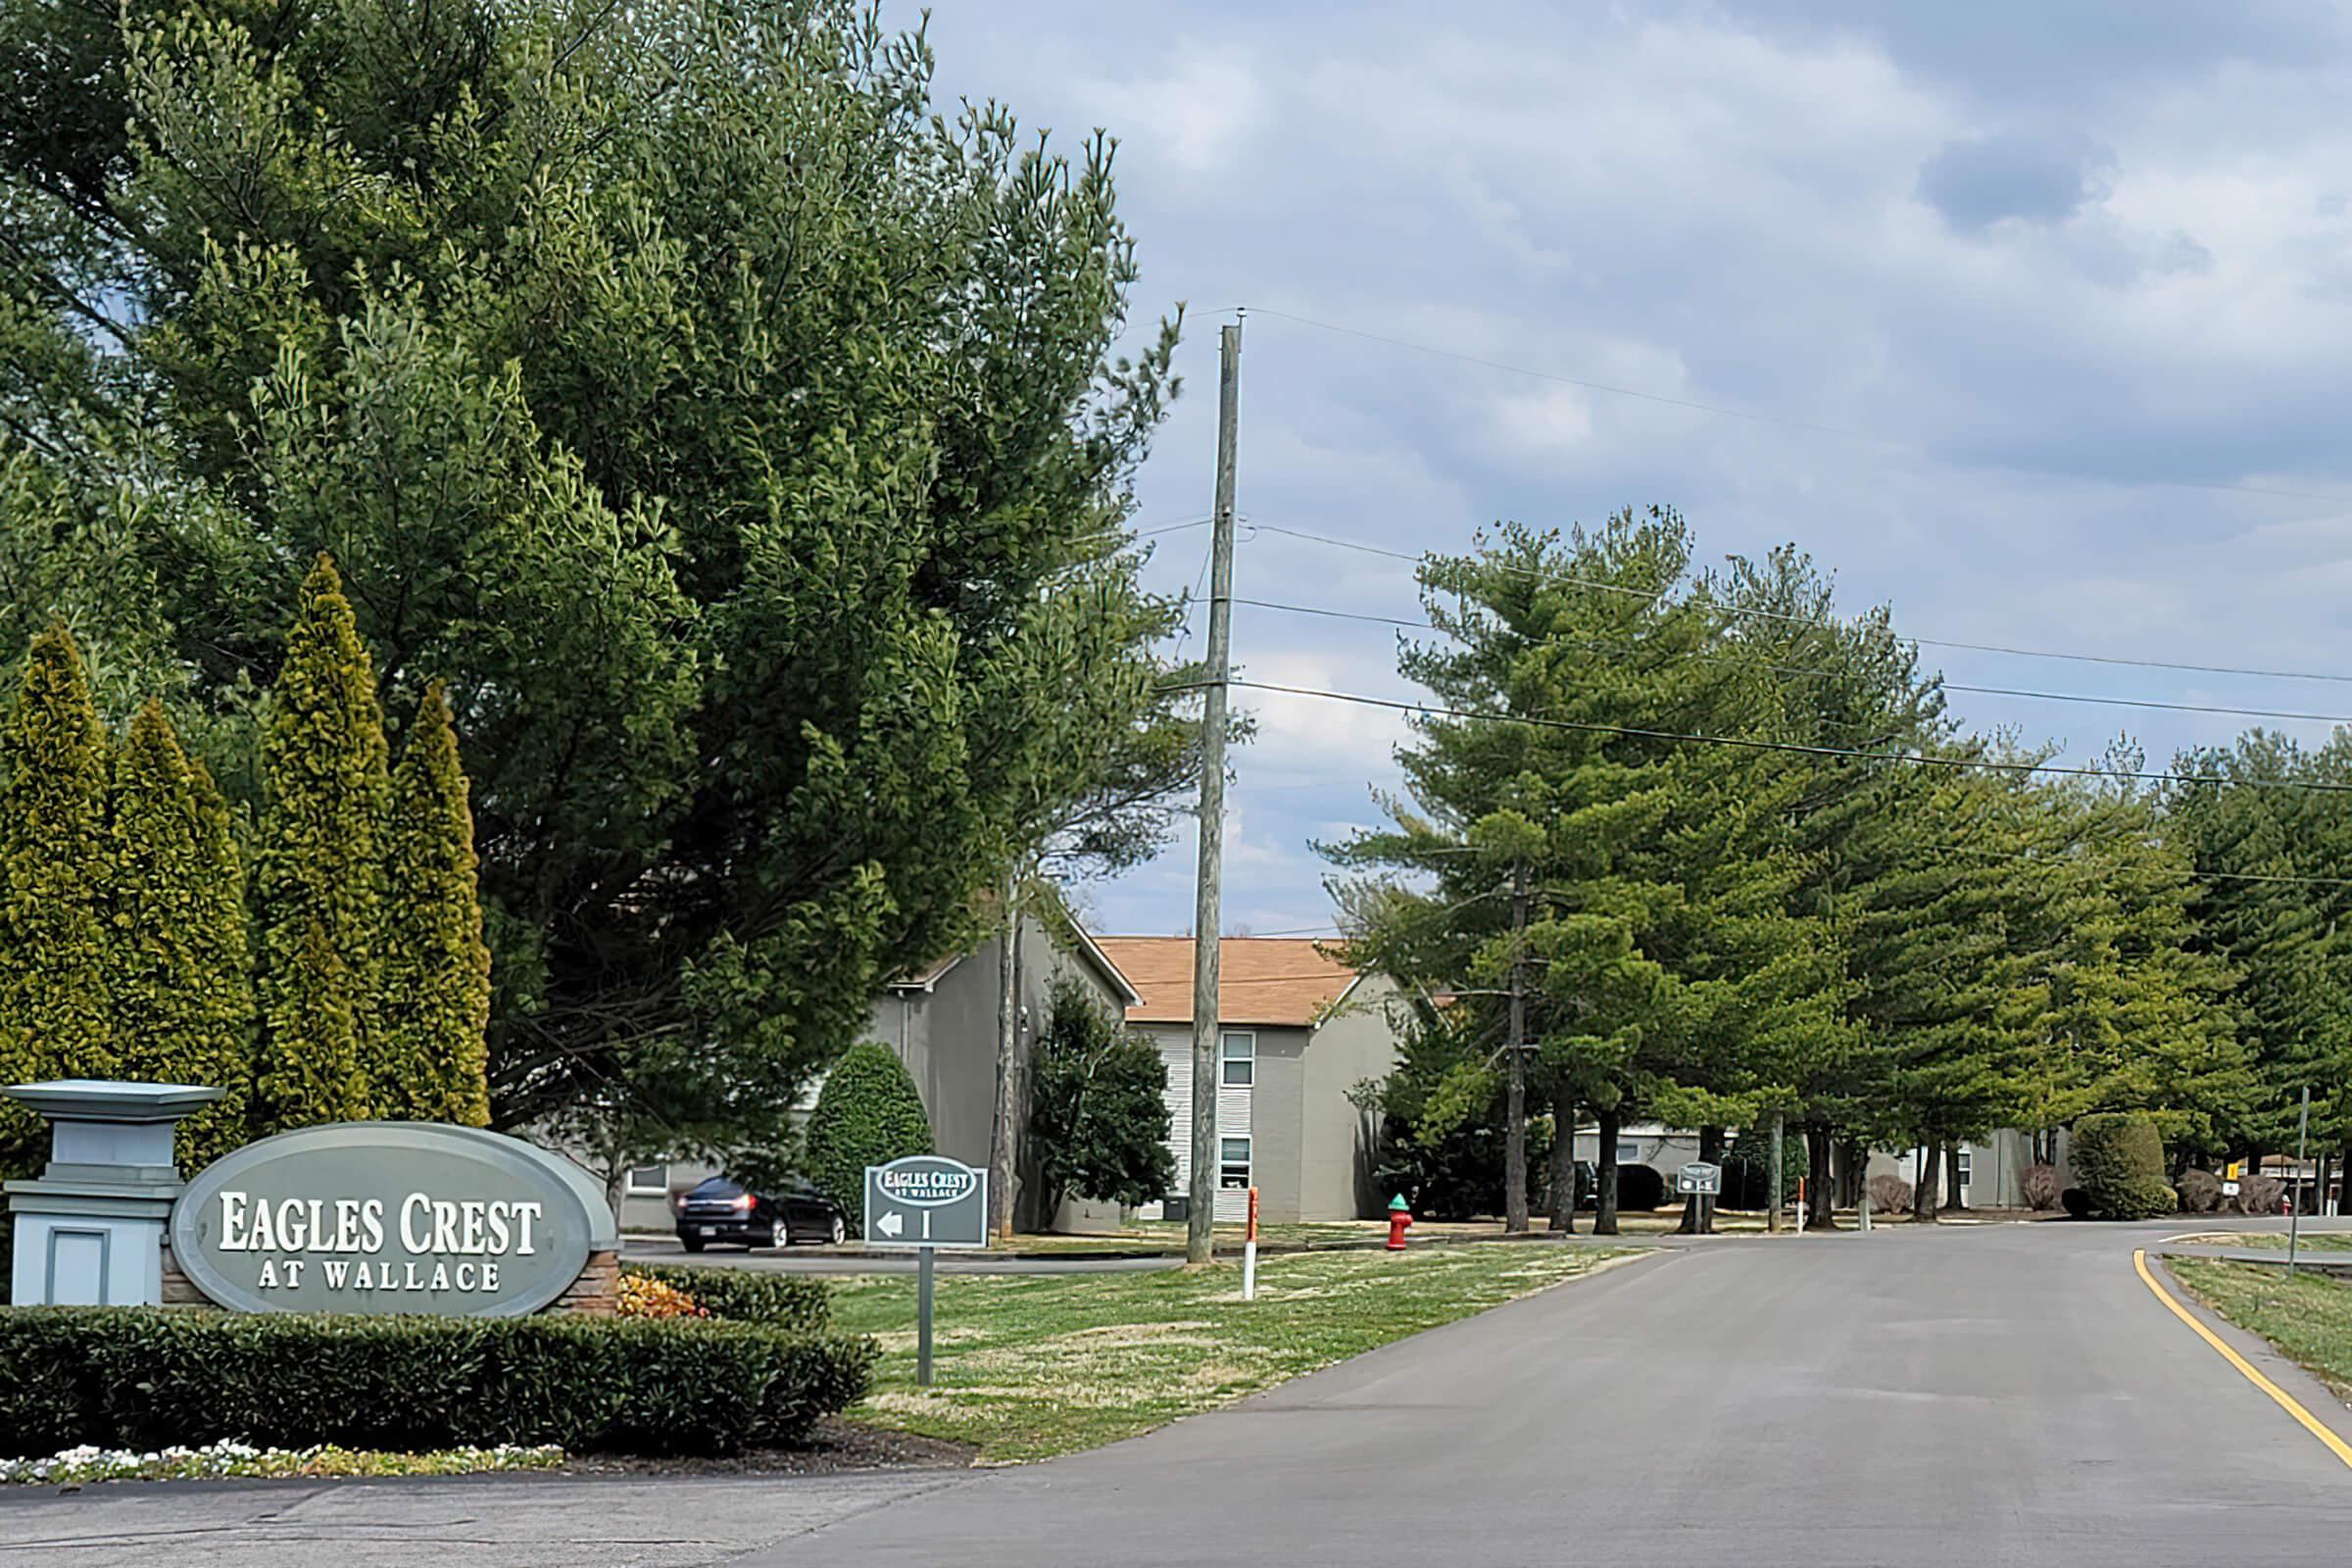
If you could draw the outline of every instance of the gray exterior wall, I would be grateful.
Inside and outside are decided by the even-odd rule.
[[[1232,1024],[1227,1029],[1255,1036],[1253,1085],[1246,1090],[1217,1087],[1219,1134],[1250,1138],[1251,1181],[1259,1190],[1261,1221],[1269,1224],[1369,1217],[1381,1211],[1388,1196],[1372,1192],[1370,1165],[1374,1128],[1348,1097],[1357,1082],[1389,1073],[1396,1058],[1396,1035],[1387,1015],[1388,981],[1365,980],[1329,1016],[1315,1027]],[[1159,1045],[1169,1074],[1170,1141],[1179,1171],[1175,1197],[1185,1193],[1189,1162],[1191,1028],[1180,1023],[1145,1026]],[[1246,1215],[1246,1196],[1219,1188],[1215,1215],[1220,1222],[1238,1222]]]
[[[1349,1097],[1360,1082],[1385,1078],[1397,1063],[1397,1036],[1388,1012],[1396,994],[1394,984],[1381,976],[1362,978],[1312,1033],[1299,1126],[1300,1170],[1298,1218],[1314,1219],[1375,1217],[1385,1210],[1388,1195],[1373,1191],[1371,1166],[1378,1129],[1371,1113],[1359,1109]]]
[[[1697,1161],[1701,1155],[1697,1133],[1666,1129],[1653,1124],[1638,1124],[1620,1130],[1618,1143],[1636,1145],[1636,1158],[1618,1162],[1647,1164],[1671,1178],[1683,1165]],[[1575,1157],[1597,1166],[1601,1157],[1597,1129],[1584,1126],[1576,1135]]]
[[[1963,1141],[1969,1152],[1969,1178],[1961,1195],[1968,1206],[1989,1208],[2025,1208],[2023,1174],[2033,1163],[2031,1134],[2021,1129],[2001,1128],[1982,1138]],[[1872,1152],[1865,1166],[1865,1180],[1884,1174],[1893,1175],[1906,1183],[1916,1183],[1918,1150]],[[2061,1189],[2072,1184],[2065,1130],[2057,1133],[2057,1167]],[[1941,1191],[1939,1174],[1939,1200],[1948,1202],[1951,1195]]]
[[[1260,1193],[1260,1219],[1267,1223],[1292,1223],[1305,1216],[1302,1203],[1306,1157],[1302,1129],[1312,1065],[1319,1043],[1304,1029],[1261,1025],[1251,1030],[1255,1037],[1254,1082],[1249,1094],[1249,1135],[1251,1141],[1251,1176]]]
[[[886,988],[873,999],[864,1038],[890,1048],[906,1066],[925,1104],[938,1152],[979,1168],[988,1164],[994,1127],[1001,937],[992,937],[969,955],[933,974],[928,985],[913,983]],[[1054,982],[1064,974],[1078,979],[1112,1017],[1121,1016],[1127,998],[1080,952],[1062,947],[1043,921],[1024,916],[1016,950],[1019,1047],[1024,1074],[1032,1042],[1048,1017]],[[623,1193],[618,1207],[622,1228],[667,1232],[673,1224],[670,1197]],[[1065,1203],[1055,1229],[1118,1223],[1117,1205]],[[1021,1229],[1041,1229],[1032,1168],[1016,1173],[1015,1225]],[[716,1171],[706,1163],[676,1160],[668,1165],[668,1192],[674,1196]]]

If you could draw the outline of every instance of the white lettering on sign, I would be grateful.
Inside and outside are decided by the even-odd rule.
[[[229,1251],[321,1255],[322,1278],[330,1289],[492,1293],[499,1289],[499,1257],[534,1255],[536,1226],[544,1217],[545,1204],[540,1200],[442,1200],[418,1191],[400,1200],[396,1219],[397,1242],[409,1259],[382,1258],[387,1238],[385,1200],[374,1198],[291,1199],[257,1201],[241,1189],[219,1193],[220,1250]],[[300,1289],[307,1256],[278,1256],[264,1260],[256,1286],[265,1291]],[[416,1258],[432,1258],[428,1267],[420,1267]]]
[[[971,1192],[976,1184],[973,1175],[964,1171],[921,1169],[917,1170],[885,1170],[878,1179],[881,1190],[891,1199],[918,1205],[931,1205],[955,1200]]]

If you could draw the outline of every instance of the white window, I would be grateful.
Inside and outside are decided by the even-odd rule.
[[[1245,1138],[1222,1138],[1220,1151],[1219,1186],[1225,1189],[1247,1189],[1250,1184],[1250,1139]]]
[[[1622,1140],[1617,1144],[1616,1162],[1622,1164],[1642,1162],[1641,1147],[1637,1141]]]
[[[666,1196],[668,1188],[668,1168],[666,1164],[648,1164],[629,1168],[625,1178],[625,1193],[630,1196]]]
[[[1972,1180],[1972,1151],[1966,1146],[1962,1146],[1957,1152],[1958,1184],[1963,1188],[1969,1187]]]
[[[1254,1033],[1237,1032],[1223,1034],[1221,1046],[1222,1068],[1221,1084],[1229,1088],[1246,1088],[1253,1086],[1254,1068]]]

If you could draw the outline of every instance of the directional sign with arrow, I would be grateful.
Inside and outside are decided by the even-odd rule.
[[[871,1247],[983,1250],[987,1244],[986,1174],[942,1155],[915,1155],[865,1169],[864,1242]]]

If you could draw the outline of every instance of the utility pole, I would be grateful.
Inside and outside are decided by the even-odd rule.
[[[1505,1172],[1504,1213],[1506,1234],[1525,1234],[1529,1228],[1525,1122],[1525,1020],[1522,949],[1527,918],[1528,898],[1522,874],[1514,868],[1510,884],[1513,942],[1509,978],[1508,1061],[1506,1079]]]
[[[1784,1162],[1785,1112],[1777,1108],[1771,1113],[1768,1129],[1768,1195],[1767,1231],[1777,1233],[1783,1229],[1782,1185],[1785,1177]]]
[[[2310,1089],[2306,1084],[2302,1090],[2299,1116],[2296,1171],[2290,1207],[2290,1233],[2286,1271],[2289,1278],[2295,1275],[2304,1163],[2307,1146]]]
[[[1213,514],[1212,552],[1202,732],[1197,885],[1187,1260],[1195,1265],[1209,1261],[1219,1154],[1217,1116],[1221,1024],[1219,990],[1221,915],[1221,847],[1227,725],[1241,328],[1237,321],[1220,329],[1219,417]]]

